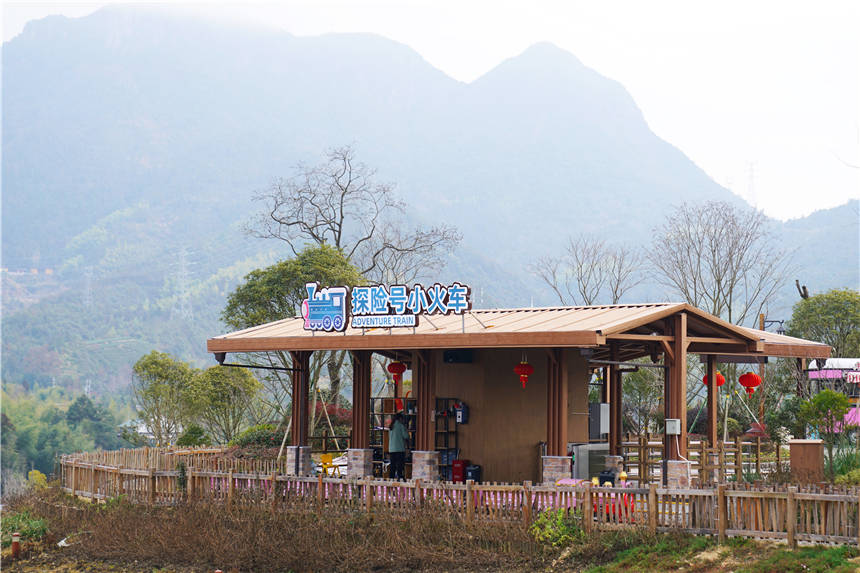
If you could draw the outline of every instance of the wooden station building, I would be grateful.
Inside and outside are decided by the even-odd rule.
[[[591,375],[597,369],[604,369],[603,401],[609,403],[609,454],[620,454],[623,373],[633,359],[648,357],[644,365],[664,370],[664,393],[665,417],[680,420],[679,434],[665,437],[664,456],[667,461],[686,458],[686,429],[687,354],[703,355],[708,371],[707,420],[710,443],[717,441],[717,390],[714,372],[718,362],[762,362],[764,357],[825,358],[831,353],[828,345],[734,325],[682,302],[571,307],[469,310],[457,315],[433,315],[411,328],[354,328],[345,324],[342,332],[306,331],[303,318],[290,318],[208,339],[207,348],[222,364],[227,354],[279,351],[291,353],[295,368],[292,374],[294,403],[292,425],[292,445],[286,455],[300,475],[311,471],[307,432],[310,355],[316,351],[347,350],[353,357],[353,423],[348,472],[351,477],[370,475],[372,463],[369,434],[372,353],[379,353],[406,363],[412,372],[412,394],[417,400],[412,477],[426,480],[438,477],[439,452],[434,449],[435,396],[454,396],[470,407],[469,422],[458,428],[461,455],[483,466],[483,480],[513,482],[528,480],[549,482],[571,475],[567,443],[588,441],[588,397]],[[524,388],[513,369],[525,359],[534,369]],[[446,350],[469,350],[470,361],[445,361]],[[539,454],[538,443],[546,442],[545,456]]]

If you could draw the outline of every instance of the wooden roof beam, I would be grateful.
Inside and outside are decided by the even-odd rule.
[[[607,340],[639,341],[646,342],[653,342],[660,341],[671,342],[675,340],[673,336],[639,334],[611,334],[606,336]]]

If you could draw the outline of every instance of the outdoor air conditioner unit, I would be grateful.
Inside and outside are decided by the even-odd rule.
[[[681,432],[680,419],[665,419],[665,435],[680,435]]]

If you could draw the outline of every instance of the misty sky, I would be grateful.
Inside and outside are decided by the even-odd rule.
[[[182,8],[208,17],[282,28],[298,36],[337,32],[373,32],[411,46],[429,62],[460,81],[469,82],[534,43],[548,40],[576,55],[585,64],[623,84],[630,91],[654,131],[686,153],[712,177],[776,218],[791,218],[860,197],[860,3],[856,0],[807,2],[775,1],[648,1],[426,1],[290,0],[276,3],[193,3]],[[3,2],[3,41],[19,34],[27,21],[56,13],[76,17],[88,15],[106,2]]]

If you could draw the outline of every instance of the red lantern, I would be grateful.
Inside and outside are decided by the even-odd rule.
[[[395,383],[399,383],[401,381],[403,372],[405,372],[407,368],[405,364],[401,362],[391,362],[387,367],[388,372],[392,374]]]
[[[752,372],[748,372],[740,376],[739,383],[744,386],[749,396],[753,396],[752,395],[756,387],[760,385],[762,381],[761,377],[756,374]]]
[[[716,377],[716,383],[717,387],[721,387],[725,383],[725,379],[723,375],[718,371],[716,373],[715,379]],[[708,385],[708,377],[706,374],[703,378],[703,381],[706,386]]]
[[[514,372],[519,375],[523,388],[524,389],[530,375],[533,374],[534,370],[533,366],[528,363],[524,361],[514,367]]]

